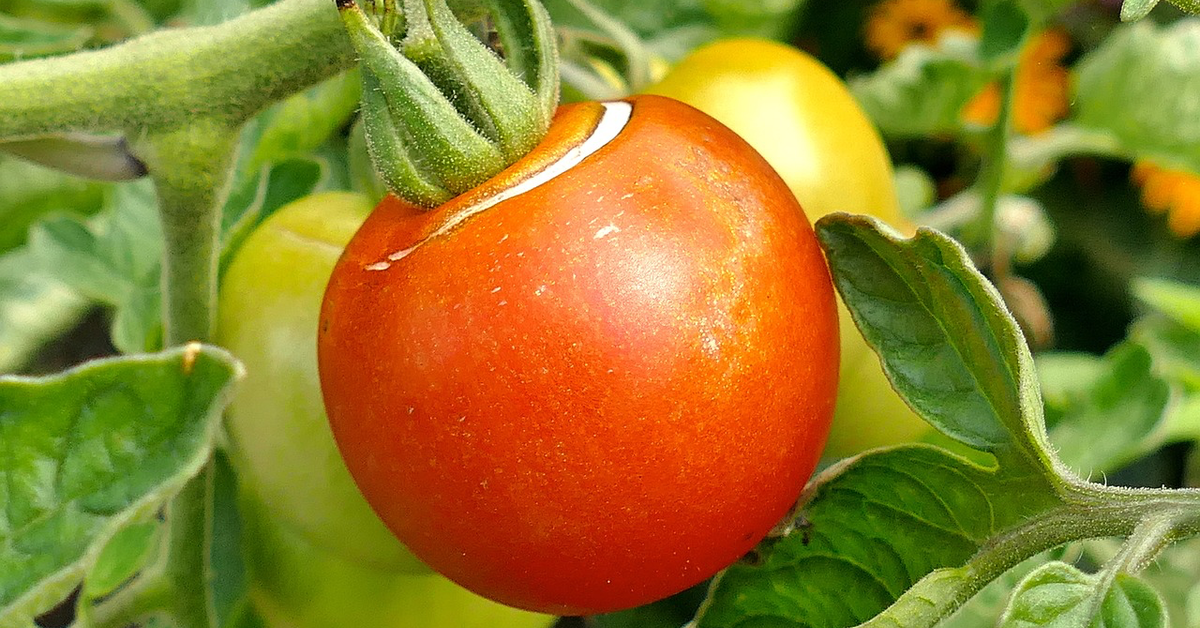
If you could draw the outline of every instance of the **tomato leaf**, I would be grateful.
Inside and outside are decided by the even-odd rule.
[[[239,376],[240,368],[226,352],[215,348],[188,348],[158,354],[95,361],[63,374],[45,378],[0,377],[0,442],[6,452],[0,459],[4,508],[0,509],[0,626],[23,626],[65,597],[91,567],[106,542],[124,526],[146,520],[197,471],[208,458],[232,381]]]
[[[849,86],[852,93],[883,134],[895,137],[912,137],[956,133],[962,128],[961,109],[993,78],[980,56],[979,41],[973,37],[948,34],[942,37],[937,47],[911,45],[905,48],[896,59],[873,72],[850,80]]]
[[[155,350],[161,346],[159,279],[162,237],[153,188],[148,179],[114,186],[106,211],[88,220],[66,215],[48,217],[31,228],[29,248],[39,261],[42,271],[53,275],[74,290],[92,300],[116,308],[113,331],[113,343],[121,352],[129,353]]]
[[[55,211],[66,211],[82,214],[92,214],[99,210],[102,204],[103,185],[65,174],[19,159],[0,156],[0,253],[14,248],[25,242],[29,226],[43,215]]]
[[[1169,280],[1144,278],[1135,281],[1133,285],[1134,294],[1140,300],[1165,315],[1200,334],[1200,287]]]
[[[1089,575],[1063,562],[1052,562],[1034,571],[1018,586],[998,625],[1002,628],[1013,628],[1101,626],[1108,628],[1163,628],[1168,624],[1163,601],[1156,591],[1138,578],[1122,573],[1110,579],[1101,574]]]
[[[842,214],[821,219],[816,229],[829,259],[835,285],[868,343],[879,353],[889,380],[909,404],[943,433],[975,448],[993,452],[1014,447],[1042,468],[1051,468],[1032,359],[1021,332],[996,291],[975,268],[960,245],[940,232],[922,228],[914,238],[904,240],[876,219]]]
[[[1007,59],[1010,66],[1015,66],[1022,45],[1030,28],[1030,18],[1014,0],[1004,0],[992,4],[985,9],[983,17],[984,25],[979,50],[982,59],[989,62],[999,59]]]
[[[813,482],[800,527],[783,538],[761,544],[757,561],[733,565],[719,576],[698,619],[699,628],[728,628],[758,625],[834,628],[859,625],[888,608],[884,621],[894,621],[896,625],[929,625],[935,617],[944,617],[985,583],[969,576],[963,564],[998,532],[1054,504],[1056,499],[1045,477],[1015,474],[1002,468],[982,468],[936,447],[913,445],[867,453],[823,474]],[[889,609],[904,594],[903,602]]]
[[[243,142],[248,148],[241,170],[257,172],[265,164],[306,157],[349,123],[359,106],[361,91],[361,79],[357,71],[350,71],[338,75],[276,104],[259,116],[244,135]]]
[[[37,268],[27,249],[22,247],[0,256],[0,373],[13,372],[25,367],[35,352],[51,339],[78,323],[88,309],[89,301],[54,276]]]
[[[226,202],[223,212],[221,265],[223,270],[248,235],[264,220],[281,207],[312,192],[318,185],[327,170],[317,160],[296,158],[266,165],[249,178],[244,179]]]
[[[1125,342],[1116,346],[1096,365],[1101,372],[1084,387],[1069,395],[1069,401],[1060,408],[1061,415],[1049,435],[1061,459],[1084,477],[1114,471],[1121,466],[1151,451],[1162,444],[1162,428],[1170,408],[1171,386],[1153,371],[1150,352],[1135,343]],[[1061,370],[1058,375],[1064,377],[1080,377]]]
[[[1133,159],[1143,159],[1200,172],[1200,115],[1196,115],[1195,95],[1200,89],[1200,27],[1197,20],[1181,20],[1160,29],[1147,21],[1119,27],[1097,48],[1085,56],[1077,65],[1074,84],[1074,124],[1108,135],[1118,144],[1117,152]]]
[[[1154,7],[1158,4],[1159,0],[1124,0],[1121,7],[1120,14],[1120,19],[1127,22],[1136,21],[1146,17]]]
[[[70,27],[32,19],[12,17],[0,13],[0,63],[20,59],[46,56],[79,50],[93,36],[93,29],[86,26]]]

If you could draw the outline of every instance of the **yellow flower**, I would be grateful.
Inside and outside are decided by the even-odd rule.
[[[1020,133],[1030,135],[1044,131],[1068,113],[1069,78],[1067,69],[1062,65],[1062,60],[1070,50],[1070,40],[1065,32],[1058,30],[1047,30],[1033,37],[1022,51],[1014,79],[1013,121],[1014,127]],[[999,86],[991,83],[966,104],[962,112],[963,119],[970,123],[986,126],[994,123],[999,112]]]
[[[1167,227],[1178,237],[1187,238],[1200,233],[1200,176],[1186,171],[1164,168],[1146,161],[1138,161],[1131,170],[1131,177],[1142,189],[1142,202],[1151,213],[1167,213]]]
[[[945,30],[952,29],[973,33],[978,31],[978,25],[972,17],[949,0],[883,0],[872,8],[866,24],[866,45],[884,60],[893,59],[906,45],[915,42],[935,43]]]

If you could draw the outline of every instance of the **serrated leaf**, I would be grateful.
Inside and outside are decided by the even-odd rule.
[[[1076,391],[1077,397],[1068,403],[1049,435],[1060,459],[1083,476],[1112,471],[1161,445],[1161,434],[1156,434],[1167,415],[1171,393],[1170,386],[1153,371],[1150,353],[1145,348],[1127,341],[1116,346],[1100,361],[1101,374],[1085,389]]]
[[[1200,333],[1200,287],[1180,282],[1162,279],[1141,278],[1133,282],[1133,292],[1136,297],[1156,310],[1194,331]]]
[[[1165,628],[1166,616],[1163,602],[1155,590],[1134,576],[1119,573],[1112,579],[1084,573],[1072,566],[1054,561],[1031,573],[1017,588],[999,623],[1000,628]]]
[[[961,113],[964,107],[993,77],[981,59],[978,40],[970,36],[947,34],[940,39],[938,46],[912,45],[905,48],[896,59],[872,73],[851,79],[849,85],[851,92],[883,134],[899,138],[958,133],[962,126]]]
[[[0,628],[27,626],[35,616],[62,600],[95,561],[102,547],[121,527],[154,514],[207,460],[231,384],[240,374],[240,366],[222,349],[196,347],[157,354],[95,361],[63,374],[45,378],[0,377],[0,515]]]
[[[88,300],[50,274],[39,270],[26,249],[21,248],[0,256],[0,374],[15,372],[26,366],[32,356],[47,342],[79,322],[90,306]]]
[[[81,48],[93,35],[93,29],[86,26],[71,27],[30,19],[14,17],[0,14],[0,62],[51,55],[75,51]]]
[[[1145,17],[1158,4],[1159,0],[1124,0],[1120,12],[1120,19],[1125,22],[1136,21]]]
[[[840,214],[821,219],[817,224],[818,236],[825,249],[838,290],[867,342],[879,353],[890,382],[909,404],[943,433],[977,449],[995,451],[1012,447],[1049,467],[1041,414],[1042,408],[1031,356],[1019,329],[993,286],[978,272],[960,245],[940,232],[922,228],[913,239],[901,239],[887,225],[869,217]]]
[[[112,593],[138,573],[149,561],[163,531],[162,522],[155,520],[133,523],[121,529],[110,538],[98,555],[95,563],[87,576],[81,596],[85,601],[107,596]]]
[[[1180,167],[1200,173],[1200,101],[1194,97],[1200,90],[1200,19],[1183,19],[1161,29],[1148,21],[1118,27],[1100,46],[1085,56],[1076,67],[1073,94],[1074,124],[1110,135],[1118,144],[1120,152],[1132,159],[1146,159],[1162,165]]]
[[[985,583],[958,569],[997,532],[1055,504],[1056,498],[1046,479],[1036,475],[1011,475],[999,469],[979,467],[935,447],[914,445],[868,453],[817,479],[803,511],[804,524],[786,537],[760,545],[758,562],[735,564],[720,575],[697,621],[699,628],[745,628],[761,626],[835,628],[859,625],[888,608],[888,615],[878,621],[903,625],[926,625],[913,619],[935,611],[943,617]]]

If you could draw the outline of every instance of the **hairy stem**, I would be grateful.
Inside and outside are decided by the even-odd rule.
[[[125,132],[133,136],[144,130],[173,128],[198,117],[220,119],[232,125],[245,120],[268,105],[351,66],[355,57],[333,4],[327,0],[285,0],[216,26],[160,30],[109,48],[0,66],[0,138],[18,138],[65,131]]]
[[[1014,72],[1011,68],[999,78],[1000,94],[999,112],[995,124],[988,135],[986,152],[984,156],[978,183],[980,195],[980,212],[976,221],[964,235],[968,242],[985,255],[990,264],[995,262],[996,224],[996,216],[1008,159],[1008,146],[1012,116],[1012,104],[1014,88]]]

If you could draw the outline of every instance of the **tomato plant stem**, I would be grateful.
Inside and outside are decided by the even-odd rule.
[[[1007,167],[1008,147],[1012,117],[1012,104],[1014,88],[1014,70],[1010,69],[999,78],[1000,104],[996,121],[988,135],[979,178],[980,211],[977,220],[964,234],[968,243],[978,252],[982,254],[987,265],[996,264],[996,215]]]
[[[279,99],[352,66],[353,51],[333,5],[327,0],[286,0],[217,26],[161,30],[109,48],[0,66],[0,138],[16,138],[71,130],[107,132],[173,128],[199,116],[240,122]]]

